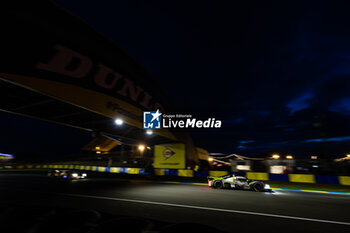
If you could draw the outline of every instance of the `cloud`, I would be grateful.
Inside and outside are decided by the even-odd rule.
[[[254,140],[244,140],[246,141],[240,141],[239,143],[243,144],[252,143],[256,141]]]
[[[338,137],[326,138],[322,139],[324,138],[319,138],[306,140],[303,142],[321,142],[325,141],[330,142],[341,142],[350,140],[350,136],[345,136],[347,137]]]
[[[344,115],[349,115],[350,113],[350,97],[346,97],[339,100],[334,104],[329,107],[329,111],[336,112],[340,113]]]
[[[289,110],[291,114],[293,114],[297,111],[299,111],[308,108],[310,105],[310,100],[315,96],[313,92],[309,91],[308,91],[293,99],[288,103],[287,102],[286,106]]]

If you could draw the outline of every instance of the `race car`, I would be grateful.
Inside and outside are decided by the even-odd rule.
[[[242,176],[228,175],[226,176],[217,177],[213,176],[208,176],[208,186],[216,189],[229,188],[234,189],[251,190],[259,192],[266,191],[271,191],[270,185],[266,184],[261,181],[250,180]]]
[[[56,170],[58,169],[49,171],[48,176],[56,178],[67,179],[83,179],[87,177],[87,174],[79,171],[69,170]]]

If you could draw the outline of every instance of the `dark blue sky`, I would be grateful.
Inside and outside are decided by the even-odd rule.
[[[187,1],[182,3],[177,1],[79,1],[60,0],[56,2],[110,38],[150,72],[156,79],[183,113],[189,113],[202,118],[214,117],[223,120],[222,129],[200,129],[192,132],[196,144],[213,152],[236,153],[247,155],[254,155],[271,150],[279,150],[299,155],[319,154],[325,152],[335,155],[350,153],[350,42],[350,16],[345,6],[337,3],[326,3],[312,2],[298,4],[293,1],[289,3],[238,3],[226,4],[222,2]]]

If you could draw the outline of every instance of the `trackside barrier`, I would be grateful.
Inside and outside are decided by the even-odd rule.
[[[315,179],[316,183],[329,184],[334,184],[339,185],[340,183],[340,175],[338,180],[338,176],[331,176],[319,175],[315,175]],[[350,186],[350,183],[349,184]]]
[[[288,174],[269,174],[269,180],[274,181],[287,181],[288,183],[289,179],[289,178]]]
[[[148,175],[152,174],[150,172],[146,172],[144,168],[137,168],[115,167],[93,166],[88,165],[84,165],[62,164],[48,164],[44,165],[38,164],[37,165],[27,164],[28,165],[24,165],[10,166],[11,165],[4,166],[0,166],[0,170],[4,170],[23,169],[33,170],[42,169],[74,169],[86,171],[92,171],[110,173],[120,173],[133,174]],[[177,170],[170,173],[172,174],[176,172],[177,175]],[[176,169],[171,169],[174,170]]]
[[[164,174],[164,169],[154,169],[154,175],[161,176],[165,175]]]
[[[209,171],[209,176],[224,176],[229,174],[229,172],[227,171]]]
[[[128,168],[127,173],[130,174],[141,174],[139,172],[139,168]]]
[[[176,169],[164,169],[164,175],[177,176],[178,176],[178,170]]]
[[[180,176],[195,177],[199,177],[204,178],[208,176],[223,176],[229,174],[231,175],[234,174],[237,176],[247,176],[247,178],[256,180],[273,181],[295,182],[306,183],[314,183],[331,184],[350,185],[350,176],[326,176],[322,175],[302,174],[275,174],[259,172],[238,172],[216,171],[194,171],[192,176],[192,172],[184,172],[187,171],[193,171],[191,170],[178,170],[178,173],[174,172],[175,169],[154,169],[154,175],[161,176]],[[172,172],[169,171],[172,170]]]
[[[275,174],[260,172],[238,172],[216,171],[202,171],[170,169],[154,169],[153,174],[157,176],[169,176],[192,177],[196,177],[205,178],[210,175],[211,176],[222,176],[230,174],[230,175],[234,174],[237,176],[247,176],[247,178],[257,180],[263,180],[292,182],[309,183],[315,183],[345,185],[350,185],[350,176],[331,176],[307,174]],[[27,169],[31,170],[42,169],[75,169],[80,170],[101,172],[110,173],[132,174],[147,175],[151,175],[151,172],[146,172],[144,168],[111,167],[85,165],[63,164],[26,164],[24,165],[10,165],[0,166],[0,170],[4,171],[8,170],[21,169]]]
[[[289,181],[292,182],[310,183],[316,183],[315,179],[315,175],[303,174],[289,174]]]
[[[339,176],[339,183],[342,185],[350,185],[350,177],[348,176]]]
[[[209,171],[195,171],[194,173],[194,177],[205,177],[209,176]]]
[[[247,172],[246,176],[247,176],[248,179],[259,180],[265,180],[263,181],[269,180],[268,173],[256,172]]]
[[[178,170],[178,176],[187,177],[193,177],[193,170]]]
[[[118,167],[111,167],[110,170],[111,173],[120,173],[120,168]]]

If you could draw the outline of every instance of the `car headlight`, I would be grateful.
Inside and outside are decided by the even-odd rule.
[[[265,184],[264,189],[270,189],[270,185],[269,184]]]
[[[86,177],[87,175],[88,174],[84,173],[83,172],[82,177]]]
[[[73,178],[78,177],[78,174],[76,173],[72,173],[72,177],[75,177]]]

